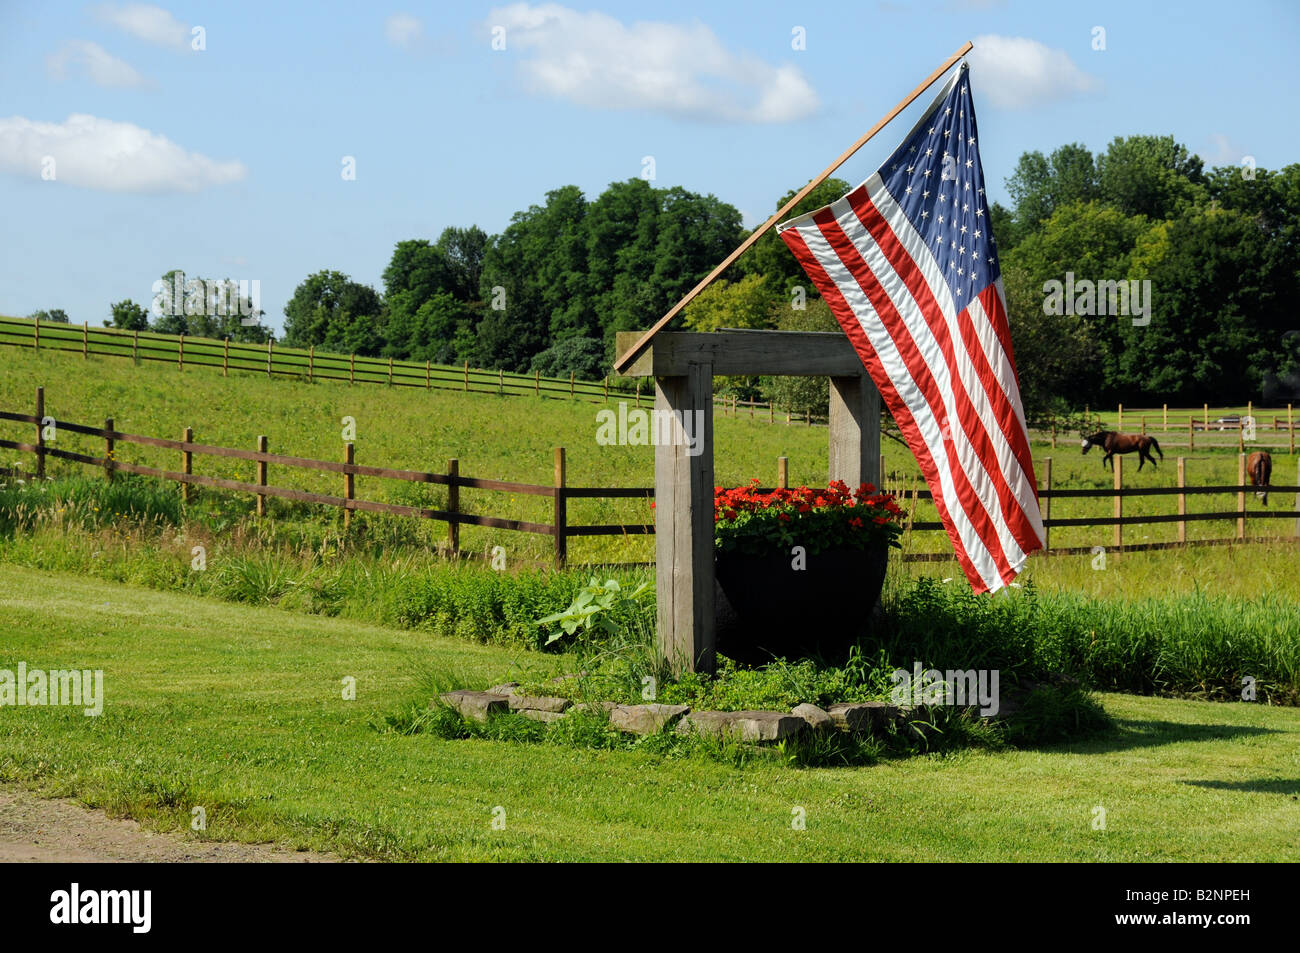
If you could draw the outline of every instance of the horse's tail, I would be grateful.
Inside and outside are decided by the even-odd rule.
[[[1163,460],[1163,452],[1160,447],[1155,437],[1151,435],[1150,440],[1151,444],[1160,456],[1161,460]]]

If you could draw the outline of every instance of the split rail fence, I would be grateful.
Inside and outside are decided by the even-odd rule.
[[[191,427],[177,440],[117,431],[111,418],[98,427],[46,416],[44,388],[37,388],[33,414],[0,410],[0,420],[34,426],[34,443],[0,438],[0,447],[34,455],[34,478],[45,479],[47,459],[61,459],[102,469],[110,482],[116,473],[129,473],[179,483],[183,500],[190,502],[195,485],[256,496],[256,514],[266,514],[266,500],[272,497],[342,509],[345,532],[350,526],[352,512],[367,511],[447,522],[447,550],[452,557],[461,555],[460,526],[468,525],[537,534],[553,538],[554,566],[564,568],[568,558],[568,540],[575,537],[653,535],[653,523],[575,525],[568,520],[568,502],[574,499],[633,498],[651,501],[655,494],[653,487],[608,488],[571,486],[567,484],[565,447],[555,448],[553,483],[545,485],[473,478],[460,473],[458,459],[450,459],[445,474],[366,465],[356,462],[354,445],[346,442],[342,460],[330,461],[271,453],[266,436],[259,436],[254,450],[196,443]],[[1295,511],[1273,512],[1247,509],[1247,499],[1256,488],[1246,483],[1245,456],[1239,457],[1238,484],[1226,486],[1186,486],[1184,458],[1177,458],[1177,487],[1123,487],[1123,458],[1116,456],[1113,489],[1071,489],[1052,486],[1052,458],[1043,461],[1040,491],[1050,555],[1093,553],[1094,547],[1051,547],[1051,530],[1058,527],[1113,527],[1112,549],[1129,551],[1300,537],[1300,472],[1295,485],[1269,487],[1271,494],[1296,493]],[[551,498],[552,521],[544,523],[464,512],[459,498],[463,488]],[[355,493],[356,476],[447,486],[445,510],[361,499]],[[342,495],[331,495],[269,484],[269,466],[338,473]],[[256,463],[255,483],[194,473],[194,456],[249,460]],[[117,447],[123,443],[171,450],[179,455],[177,471],[142,465],[119,459]],[[1112,517],[1052,517],[1052,501],[1073,498],[1112,499]],[[44,436],[48,427],[105,441],[102,457],[51,446]],[[1123,534],[1128,526],[1178,523],[1178,541],[1125,544]],[[918,500],[932,500],[930,490],[893,488],[908,511],[907,533],[943,529],[941,522],[914,520]],[[1151,496],[1177,496],[1177,514],[1124,515],[1125,500]],[[1237,522],[1234,536],[1223,539],[1187,539],[1188,523],[1214,520]],[[1293,524],[1292,537],[1246,537],[1247,521],[1288,520]],[[1188,496],[1236,495],[1234,509],[1188,513]],[[932,561],[952,558],[950,552],[905,552],[904,561]],[[777,487],[787,487],[788,459],[778,459]]]
[[[180,372],[187,366],[218,368],[227,376],[231,370],[295,377],[312,382],[319,380],[515,396],[527,395],[605,403],[612,399],[630,401],[636,406],[654,406],[653,386],[622,378],[604,377],[601,381],[579,381],[573,373],[566,379],[470,368],[467,362],[461,367],[329,352],[280,347],[269,341],[264,345],[135,331],[0,317],[0,345],[79,353],[86,358],[92,355],[121,357],[174,364]],[[749,417],[773,423],[803,421],[806,425],[825,421],[825,416],[778,411],[769,403],[741,401],[733,397],[715,396],[725,415],[740,416],[747,407]]]

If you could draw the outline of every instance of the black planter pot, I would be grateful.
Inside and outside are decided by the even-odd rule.
[[[753,664],[777,657],[795,658],[815,655],[842,661],[851,646],[869,633],[872,613],[879,600],[887,568],[889,548],[885,542],[865,550],[833,549],[806,556],[806,569],[793,569],[793,556],[786,552],[760,556],[720,552],[715,555],[718,652],[731,658]]]

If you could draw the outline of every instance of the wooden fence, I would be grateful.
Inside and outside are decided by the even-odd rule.
[[[34,478],[44,479],[48,457],[101,468],[109,482],[119,472],[178,482],[184,499],[190,500],[190,486],[202,486],[256,495],[256,513],[263,516],[268,496],[343,509],[345,531],[349,526],[352,511],[369,511],[442,521],[448,523],[448,550],[453,557],[460,555],[459,526],[472,525],[545,535],[554,539],[554,564],[561,569],[567,562],[567,539],[584,536],[649,534],[655,530],[652,524],[573,525],[567,519],[567,501],[582,498],[653,498],[653,488],[570,487],[566,481],[565,448],[555,448],[554,484],[548,486],[473,478],[460,474],[458,460],[450,459],[446,474],[363,465],[356,462],[353,443],[345,443],[342,461],[317,460],[269,452],[267,436],[258,436],[256,450],[215,446],[194,442],[192,428],[186,428],[181,441],[117,431],[110,417],[101,428],[52,418],[45,415],[44,388],[37,388],[35,414],[0,411],[0,420],[35,425],[35,443],[0,439],[0,447],[35,455]],[[553,522],[543,523],[465,513],[460,508],[460,489],[476,489],[546,497],[552,499]],[[355,476],[363,476],[446,486],[449,492],[446,510],[358,499],[355,495]],[[268,465],[337,473],[341,478],[342,495],[336,496],[271,485],[268,481]],[[252,483],[193,473],[194,455],[250,460],[257,463],[257,479]],[[179,454],[179,470],[168,470],[126,462],[117,457],[117,444],[133,444],[170,450]],[[104,440],[104,454],[99,457],[48,446],[44,433],[47,426]]]
[[[312,382],[319,380],[406,387],[516,396],[525,395],[605,403],[612,399],[631,401],[636,407],[654,405],[653,387],[638,380],[605,377],[600,381],[578,381],[573,373],[566,379],[470,368],[467,362],[461,367],[324,352],[278,347],[270,340],[264,345],[234,343],[230,341],[103,328],[0,317],[0,345],[79,353],[83,356],[112,356],[173,364],[182,372],[186,366],[220,368],[225,376],[232,370],[295,377]],[[749,407],[749,417],[774,423],[784,416],[784,422],[825,423],[825,416],[779,412],[770,404],[740,401],[733,397],[716,396],[714,402],[721,405],[724,414],[739,415],[739,407]]]
[[[1114,528],[1109,548],[1119,551],[1135,551],[1165,549],[1191,545],[1221,545],[1226,543],[1300,538],[1300,464],[1295,485],[1271,485],[1267,491],[1272,494],[1296,493],[1294,511],[1247,510],[1247,500],[1259,488],[1247,483],[1246,455],[1238,455],[1238,483],[1224,486],[1187,486],[1185,457],[1177,457],[1177,485],[1173,487],[1135,487],[1123,485],[1123,457],[1114,456],[1113,489],[1075,489],[1057,488],[1052,485],[1052,458],[1042,460],[1039,496],[1046,536],[1046,554],[1051,555],[1074,555],[1092,553],[1096,547],[1051,547],[1051,532],[1054,527]],[[1072,499],[1111,499],[1113,516],[1055,518],[1051,516],[1053,500]],[[1177,523],[1177,541],[1141,543],[1124,543],[1125,527]],[[1125,501],[1141,497],[1177,497],[1177,514],[1124,515]],[[1187,523],[1215,520],[1236,522],[1235,534],[1227,539],[1187,540]],[[1187,498],[1207,495],[1236,495],[1234,509],[1192,513],[1187,512]],[[1292,522],[1292,534],[1288,536],[1247,536],[1247,521],[1286,520]],[[909,513],[914,513],[917,501],[933,499],[930,490],[902,491],[903,502],[911,501]],[[910,552],[903,557],[908,561],[932,561],[952,558],[951,552],[931,553]],[[907,525],[909,531],[942,530],[944,525],[937,521],[914,521],[909,514]]]
[[[177,482],[186,503],[191,499],[191,486],[203,486],[256,496],[256,514],[264,515],[268,496],[343,509],[345,532],[355,511],[366,511],[442,521],[448,523],[447,550],[453,556],[460,556],[460,525],[471,525],[552,536],[555,565],[565,567],[570,537],[654,534],[654,524],[610,524],[574,525],[568,521],[568,500],[595,498],[638,498],[649,501],[656,495],[653,487],[618,488],[576,487],[567,484],[565,448],[555,448],[553,484],[539,485],[473,478],[460,474],[458,459],[450,459],[445,474],[357,464],[353,443],[345,443],[341,462],[270,453],[267,436],[258,436],[256,450],[215,446],[195,442],[192,428],[186,428],[180,441],[117,431],[110,417],[101,428],[46,416],[43,388],[37,388],[33,414],[0,411],[0,420],[35,426],[35,443],[0,439],[0,447],[34,455],[36,479],[45,478],[47,458],[55,458],[101,468],[107,481],[120,472]],[[1241,542],[1251,539],[1300,538],[1300,472],[1295,485],[1270,486],[1269,493],[1296,493],[1294,512],[1247,510],[1247,498],[1256,488],[1247,483],[1244,456],[1239,457],[1238,484],[1226,486],[1186,486],[1184,458],[1178,457],[1176,487],[1123,487],[1123,458],[1116,456],[1113,489],[1066,489],[1052,486],[1052,458],[1043,460],[1039,493],[1047,535],[1047,554],[1070,555],[1092,552],[1092,547],[1051,547],[1051,530],[1056,527],[1113,527],[1112,549],[1130,551]],[[474,489],[547,497],[552,501],[552,522],[544,523],[466,513],[460,507],[460,489]],[[355,494],[355,476],[447,486],[446,510],[358,499]],[[274,486],[267,481],[269,465],[335,473],[341,477],[342,494],[338,496]],[[255,483],[193,473],[194,455],[242,459],[257,463]],[[169,470],[119,460],[117,444],[135,444],[177,452],[181,469]],[[1112,499],[1113,517],[1052,518],[1052,501],[1073,498]],[[45,427],[52,424],[56,429],[104,440],[104,454],[97,456],[60,449],[46,443]],[[1178,541],[1126,544],[1122,538],[1126,526],[1178,523]],[[1124,515],[1125,500],[1149,496],[1177,496],[1177,514]],[[1229,539],[1187,540],[1187,523],[1211,520],[1236,520],[1236,534]],[[907,532],[944,529],[939,521],[914,521],[917,501],[933,499],[929,489],[894,490],[908,509]],[[1187,513],[1187,497],[1235,493],[1237,505],[1231,510]],[[1292,537],[1246,537],[1247,521],[1290,520],[1294,524]],[[905,552],[903,561],[932,561],[952,558],[951,552]],[[788,460],[778,459],[777,487],[787,487]]]

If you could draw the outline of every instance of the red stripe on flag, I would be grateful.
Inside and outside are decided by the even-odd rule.
[[[941,486],[937,467],[913,417],[898,392],[861,326],[856,315],[834,282],[826,272],[797,229],[792,227],[780,232],[781,236],[818,289],[868,371],[916,458],[928,485],[933,488]],[[959,564],[977,594],[988,591],[961,538],[941,492],[931,494]]]
[[[843,265],[852,275],[875,309],[901,358],[914,385],[918,390],[941,429],[951,432],[946,410],[938,385],[921,355],[909,328],[853,242],[841,228],[832,212],[825,210],[813,218],[823,236]],[[958,458],[950,435],[942,441],[957,501],[991,555],[999,575],[1006,582],[1013,581],[1016,573],[1004,551],[993,520]],[[957,406],[959,425],[969,434],[968,421],[962,421],[962,406]],[[931,486],[934,496],[942,496],[942,486],[937,482]],[[909,256],[903,255],[914,269],[916,265]],[[907,267],[902,261],[897,267]]]
[[[968,393],[959,367],[950,329],[931,287],[918,263],[913,259],[881,212],[870,199],[864,188],[858,188],[847,197],[859,220],[881,250],[920,308],[922,316],[943,356],[948,372],[959,421],[979,460],[980,465],[992,482],[1003,520],[1022,551],[1029,553],[1042,545],[1008,482],[985,424],[979,415],[974,398]],[[991,415],[997,420],[1005,436],[1004,414],[1009,414],[1018,430],[1018,421],[999,386],[993,391],[1003,398],[1001,407],[988,391],[987,380],[980,372],[980,365],[988,366],[968,313],[963,310],[957,316],[963,347],[984,387]],[[1008,561],[1003,576],[1008,583],[1016,576]],[[1015,452],[1015,441],[1008,440],[1009,447]],[[972,338],[979,356],[972,353]],[[1023,469],[1025,460],[1017,457]]]

